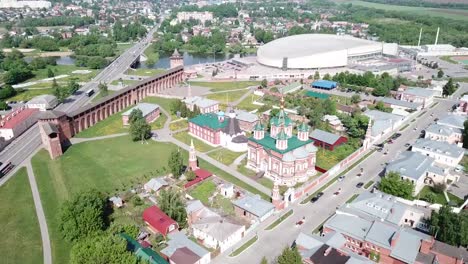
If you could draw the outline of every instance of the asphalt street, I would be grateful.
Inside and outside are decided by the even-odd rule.
[[[289,207],[294,210],[294,214],[285,220],[281,224],[271,231],[263,230],[277,217],[271,217],[260,225],[256,232],[252,232],[236,245],[218,256],[212,262],[221,264],[230,263],[234,264],[241,263],[259,263],[264,255],[270,261],[274,260],[278,254],[279,255],[283,248],[292,244],[301,231],[309,234],[335,212],[336,208],[342,205],[355,194],[361,193],[366,190],[355,187],[360,181],[365,184],[371,180],[375,182],[380,180],[380,175],[383,171],[385,163],[393,159],[400,153],[406,149],[404,145],[408,143],[412,144],[420,135],[420,131],[429,125],[436,117],[440,117],[446,114],[448,109],[453,105],[455,101],[443,99],[437,99],[438,104],[413,122],[409,121],[409,126],[399,133],[403,134],[392,144],[386,144],[385,148],[388,152],[387,156],[382,152],[375,152],[353,169],[346,174],[343,181],[332,184],[328,189],[324,191],[324,195],[315,203],[309,203],[301,205],[299,200]],[[227,256],[235,249],[239,247],[256,234],[259,236],[258,241],[242,253],[236,257]],[[453,97],[457,97],[464,92],[468,91],[468,84],[464,84],[456,93]],[[306,222],[300,227],[296,227],[295,223],[304,217],[306,218]],[[359,169],[364,168],[364,174],[358,178]],[[342,190],[338,196],[333,195],[340,187]],[[429,115],[433,113],[433,118]]]

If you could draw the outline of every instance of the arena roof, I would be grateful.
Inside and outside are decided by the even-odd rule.
[[[279,68],[283,67],[283,59],[287,57],[287,68],[311,68],[334,67],[341,67],[347,65],[347,58],[350,57],[382,53],[383,47],[382,43],[361,39],[350,36],[343,36],[327,34],[302,34],[281,38],[268,43],[259,48],[257,52],[257,58],[258,62],[265,65]]]

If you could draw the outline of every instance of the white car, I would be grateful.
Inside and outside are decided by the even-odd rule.
[[[338,179],[339,182],[340,180],[340,182],[344,180],[345,178],[344,174],[342,177],[341,175]]]

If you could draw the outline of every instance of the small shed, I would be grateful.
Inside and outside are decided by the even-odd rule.
[[[347,142],[347,138],[325,131],[318,129],[316,129],[310,133],[310,138],[314,140],[314,145],[317,146],[327,149],[331,151],[336,147]]]
[[[229,183],[225,183],[220,186],[220,191],[221,195],[227,198],[229,198],[233,197],[234,193],[234,188],[233,184]]]

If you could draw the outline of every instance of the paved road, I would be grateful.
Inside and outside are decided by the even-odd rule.
[[[51,248],[48,229],[46,220],[41,201],[37,185],[32,167],[30,159],[26,163],[26,167],[32,193],[37,216],[39,224],[42,241],[43,260],[44,264],[52,264]]]
[[[387,144],[388,155],[385,155],[381,152],[375,152],[371,155],[359,165],[346,174],[345,180],[331,185],[324,193],[323,197],[316,203],[308,203],[302,206],[298,201],[290,206],[294,211],[294,214],[288,218],[273,230],[269,231],[263,230],[277,217],[271,217],[257,228],[257,233],[260,239],[244,252],[236,257],[229,257],[230,249],[221,254],[213,260],[213,263],[227,264],[248,263],[259,263],[264,255],[270,262],[280,253],[283,248],[292,244],[300,231],[310,233],[324,222],[327,218],[333,214],[338,206],[343,205],[352,195],[365,191],[355,187],[358,182],[366,183],[371,180],[378,181],[384,168],[384,164],[396,156],[405,149],[404,145],[407,143],[413,143],[419,136],[419,131],[432,123],[434,118],[442,116],[447,113],[447,109],[453,104],[452,100],[436,100],[439,104],[422,116],[401,132],[402,136],[396,140],[393,144]],[[255,234],[251,233],[244,239],[232,248],[235,249],[239,247]],[[299,228],[294,225],[304,216],[306,217],[306,223]],[[462,87],[453,97],[459,96],[464,91],[468,91],[468,84]],[[332,195],[338,188],[342,188],[342,192],[337,196]],[[364,176],[357,177],[361,167],[364,168]],[[430,113],[434,113],[434,117],[430,117]],[[413,128],[418,127],[416,132]]]

